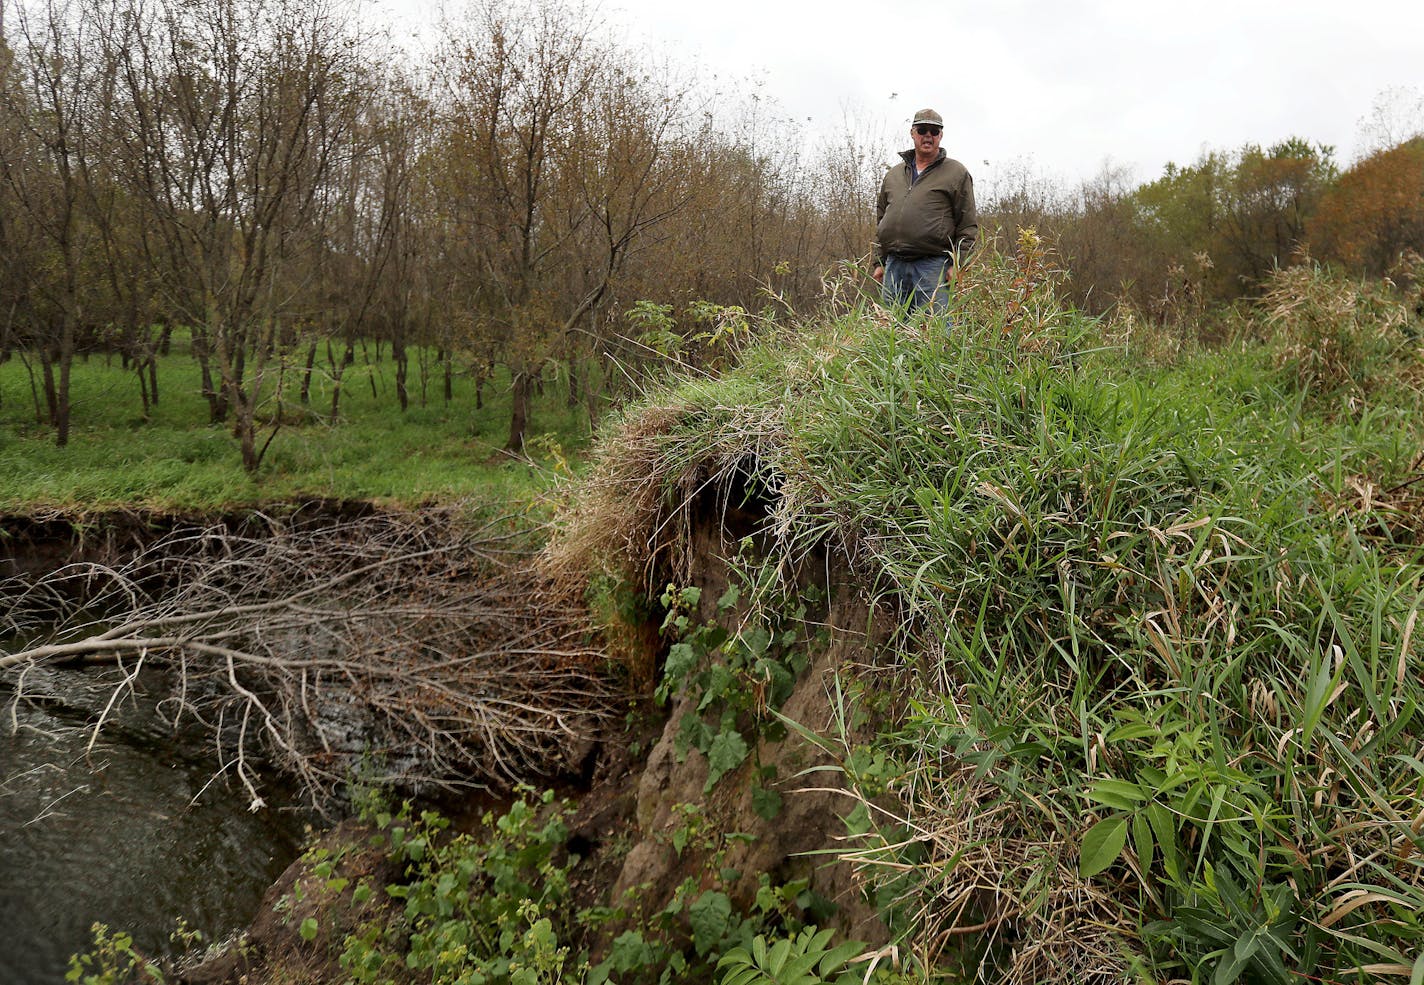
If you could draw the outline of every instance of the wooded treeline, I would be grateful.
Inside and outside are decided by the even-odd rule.
[[[1329,263],[1360,277],[1389,278],[1420,302],[1420,254],[1424,254],[1424,107],[1420,105],[1401,140],[1380,134],[1381,147],[1342,171],[1332,148],[1293,138],[1269,147],[1247,145],[1233,151],[1207,151],[1191,166],[1167,165],[1158,179],[1135,186],[1124,172],[1108,167],[1072,192],[1025,175],[993,203],[992,213],[1002,233],[1031,225],[1057,248],[1071,271],[1075,300],[1082,309],[1098,315],[1124,303],[1156,323],[1210,332],[1211,315],[1237,299],[1253,296],[1273,271],[1302,262]]]
[[[809,134],[778,117],[755,92],[724,92],[615,40],[594,12],[572,0],[474,1],[444,22],[429,53],[415,59],[378,33],[368,7],[331,0],[0,0],[0,359],[23,358],[41,383],[43,414],[61,446],[70,434],[69,377],[76,353],[101,347],[123,358],[144,411],[161,398],[157,358],[175,330],[191,341],[212,420],[230,425],[249,471],[261,465],[278,379],[301,380],[298,399],[309,401],[315,376],[339,416],[342,379],[359,343],[375,343],[395,365],[395,401],[406,408],[411,351],[431,352],[444,379],[506,369],[513,391],[508,447],[522,448],[532,390],[556,366],[593,417],[632,380],[640,363],[709,329],[692,312],[713,318],[761,306],[769,289],[803,313],[816,303],[826,269],[865,257],[872,237],[872,202],[888,149],[853,132]],[[1375,277],[1390,272],[1406,249],[1424,252],[1424,141],[1415,136],[1340,172],[1329,150],[1299,141],[1210,155],[1137,188],[1111,172],[1071,193],[1029,181],[985,204],[989,229],[1036,225],[1070,266],[1080,305],[1095,313],[1123,300],[1165,322],[1240,296],[1307,244],[1314,256]]]
[[[812,152],[782,139],[751,102],[728,126],[714,96],[648,55],[616,47],[590,11],[563,0],[536,0],[519,7],[479,0],[446,23],[430,56],[417,63],[367,27],[364,8],[331,0],[34,0],[6,7],[0,62],[0,352],[34,361],[57,441],[64,445],[70,431],[69,374],[77,351],[100,345],[123,354],[145,409],[160,397],[156,357],[175,329],[190,333],[212,419],[230,423],[249,470],[258,467],[273,379],[323,375],[337,415],[342,375],[359,340],[376,340],[395,362],[397,400],[406,406],[408,353],[413,345],[437,349],[446,376],[507,367],[514,391],[509,447],[522,446],[531,390],[552,363],[567,372],[573,397],[593,403],[620,378],[607,367],[634,365],[645,356],[622,322],[637,299],[677,306],[701,298],[750,307],[765,277],[792,298],[812,297],[823,265],[866,250],[865,202],[878,165],[872,153],[846,140]]]

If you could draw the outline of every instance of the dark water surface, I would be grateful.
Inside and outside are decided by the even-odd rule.
[[[148,955],[169,955],[183,949],[169,941],[181,918],[212,942],[246,925],[255,913],[262,894],[297,854],[303,821],[291,813],[248,810],[248,798],[237,785],[212,779],[216,766],[210,749],[183,747],[154,716],[151,701],[130,699],[108,712],[110,720],[90,749],[92,722],[111,692],[102,675],[79,671],[45,671],[36,690],[65,697],[63,702],[19,703],[0,684],[0,729],[0,985],[52,985],[63,982],[69,956],[92,946],[91,925],[98,922],[133,934],[136,948]]]

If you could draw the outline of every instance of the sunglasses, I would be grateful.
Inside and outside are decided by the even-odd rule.
[[[923,136],[931,135],[936,136],[940,135],[942,131],[942,127],[936,125],[920,124],[914,126],[914,130],[918,135]]]

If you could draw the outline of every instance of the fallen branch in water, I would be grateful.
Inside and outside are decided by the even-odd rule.
[[[359,772],[372,781],[430,788],[529,782],[572,768],[617,697],[582,612],[552,599],[523,555],[490,529],[470,532],[446,516],[415,517],[375,516],[320,527],[288,528],[273,522],[255,536],[216,526],[171,536],[122,565],[71,565],[44,578],[0,584],[0,630],[28,636],[44,621],[55,628],[23,648],[0,654],[0,671],[18,677],[16,700],[24,700],[24,671],[44,663],[140,660],[168,667],[173,687],[159,707],[168,722],[195,721],[210,731],[222,762],[260,805],[258,761],[274,763],[298,778],[316,803],[329,799]],[[135,686],[137,672],[126,672],[115,693]]]

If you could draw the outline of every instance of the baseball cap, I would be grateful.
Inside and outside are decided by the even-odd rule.
[[[943,127],[943,118],[939,113],[932,109],[924,109],[917,111],[912,121],[912,125],[927,124]]]

